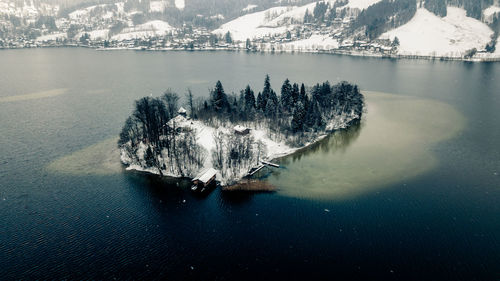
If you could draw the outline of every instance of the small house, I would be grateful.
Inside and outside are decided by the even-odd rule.
[[[212,168],[208,168],[200,173],[197,177],[192,180],[193,183],[192,190],[196,190],[199,188],[204,189],[211,184],[216,182],[215,181],[217,172],[218,171]]]
[[[246,135],[250,133],[250,129],[246,127],[239,125],[238,125],[234,127],[234,130],[236,134],[242,135]]]
[[[178,111],[178,114],[184,117],[188,116],[187,115],[187,110],[182,107],[180,107]]]

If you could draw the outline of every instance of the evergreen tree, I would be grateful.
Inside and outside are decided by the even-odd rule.
[[[294,83],[292,87],[291,97],[292,99],[292,106],[293,106],[298,102],[299,98],[299,85],[296,83]]]
[[[305,115],[306,115],[305,109],[303,104],[299,101],[297,104],[293,113],[293,117],[291,123],[291,128],[293,133],[295,133],[303,131]]]
[[[281,105],[283,109],[287,111],[291,111],[291,108],[293,104],[292,89],[292,85],[291,85],[289,80],[287,79],[286,79],[283,84],[281,88],[281,95],[280,97],[281,101]]]
[[[255,102],[256,104],[255,96],[253,91],[248,84],[244,91],[244,98],[245,110],[251,110],[255,109],[256,105]]]
[[[265,102],[261,93],[262,92],[259,92],[257,97],[257,101],[256,108],[259,110],[263,110],[265,107]]]
[[[232,39],[230,32],[228,31],[225,35],[225,39],[226,43],[231,44],[233,42]]]
[[[307,98],[306,92],[305,90],[305,86],[302,82],[301,86],[298,100],[299,101],[303,103],[304,106],[305,101]]]
[[[215,88],[212,90],[211,97],[211,103],[212,107],[216,112],[220,112],[227,111],[229,108],[229,104],[227,96],[224,91],[221,81],[217,81]]]

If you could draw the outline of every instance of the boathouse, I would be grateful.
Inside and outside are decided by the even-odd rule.
[[[197,177],[192,180],[193,184],[193,185],[192,189],[195,190],[199,188],[205,188],[211,184],[216,182],[215,181],[217,172],[218,171],[212,168],[208,168],[200,173]]]

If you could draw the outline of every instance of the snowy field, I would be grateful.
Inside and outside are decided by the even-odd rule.
[[[140,38],[145,38],[155,36],[162,36],[171,32],[175,29],[165,21],[157,20],[153,20],[155,21],[150,21],[140,25],[134,27],[126,28],[119,34],[115,35],[110,39],[115,40],[120,40],[118,41],[124,40]]]
[[[404,55],[437,56],[462,57],[466,51],[475,48],[478,50],[484,49],[485,45],[491,40],[491,36],[493,32],[487,25],[475,19],[466,16],[466,10],[454,7],[448,7],[448,16],[441,18],[423,8],[418,9],[414,17],[407,24],[383,34],[380,38],[390,38],[391,40],[398,36],[400,41],[399,54]]]
[[[244,41],[248,38],[252,39],[261,37],[272,34],[281,34],[287,31],[287,27],[277,27],[270,24],[272,20],[292,9],[292,7],[276,7],[263,11],[245,15],[234,20],[224,24],[219,28],[212,32],[222,36],[229,31],[234,41]]]

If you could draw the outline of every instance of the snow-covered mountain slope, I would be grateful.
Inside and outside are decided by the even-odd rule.
[[[272,21],[281,15],[293,9],[293,7],[285,7],[281,6],[271,8],[264,11],[248,14],[224,24],[219,28],[213,31],[214,34],[223,35],[229,31],[234,41],[243,41],[248,38],[250,39],[262,37],[271,34],[279,34],[284,33],[287,29],[286,25],[278,27],[270,24]]]
[[[347,7],[353,9],[358,9],[362,10],[367,8],[372,5],[382,1],[383,0],[349,0],[348,4],[342,7]],[[334,1],[329,1],[332,2],[336,2]]]
[[[414,17],[406,24],[395,29],[382,34],[380,38],[390,38],[391,40],[398,36],[400,41],[399,54],[406,55],[439,56],[462,57],[466,51],[475,48],[479,50],[484,48],[491,39],[493,32],[487,25],[475,19],[466,16],[466,11],[460,8],[452,7],[448,7],[448,15],[443,18],[439,17],[423,8],[418,9]]]
[[[276,27],[288,24],[295,23],[302,23],[306,12],[307,11],[312,14],[313,11],[315,6],[316,6],[316,2],[302,6],[298,7],[290,7],[290,10],[282,14],[271,21],[266,25],[271,26],[272,26]]]
[[[174,28],[164,21],[158,20],[153,20],[155,21],[150,21],[140,25],[134,27],[126,28],[119,34],[115,35],[110,39],[120,41],[122,40],[146,38],[156,36],[162,36],[172,32]]]

